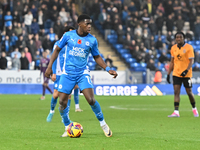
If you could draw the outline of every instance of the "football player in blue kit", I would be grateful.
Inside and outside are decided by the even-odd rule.
[[[113,75],[113,78],[116,78],[118,74],[113,70],[110,69],[105,63],[99,53],[97,39],[90,34],[92,21],[90,16],[84,14],[79,16],[77,21],[78,25],[78,29],[70,31],[65,33],[59,41],[51,57],[50,62],[46,71],[45,74],[46,77],[50,77],[52,73],[52,66],[62,48],[66,46],[63,70],[60,80],[58,88],[59,94],[59,102],[60,106],[59,108],[60,114],[63,119],[65,127],[65,131],[61,137],[67,137],[67,130],[69,123],[70,125],[70,120],[68,116],[68,109],[67,105],[68,101],[68,98],[72,91],[75,85],[78,84],[79,87],[100,123],[100,125],[106,137],[112,137],[112,132],[106,122],[105,122],[103,114],[101,110],[100,104],[95,100],[94,96],[93,85],[90,77],[89,70],[87,66],[88,57],[90,52],[92,54],[97,64],[107,71],[111,75]]]
[[[51,99],[51,106],[50,111],[47,117],[47,122],[51,122],[54,114],[55,112],[55,108],[57,103],[58,95],[59,97],[58,88],[59,82],[61,74],[62,74],[62,70],[64,62],[64,58],[65,48],[67,47],[63,47],[59,54],[58,58],[55,60],[52,67],[53,73],[52,77],[51,78],[53,82],[54,80],[54,90],[53,95]],[[76,85],[74,89],[74,94],[75,108],[75,112],[80,112],[82,111],[79,106],[79,89],[77,85]],[[71,26],[67,26],[65,27],[64,28],[64,33],[73,30],[75,30],[75,28]],[[70,109],[71,99],[71,95],[70,93],[68,100],[68,109]],[[53,49],[53,51],[58,43],[58,40],[54,45]]]

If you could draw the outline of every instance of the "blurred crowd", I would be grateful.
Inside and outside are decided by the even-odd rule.
[[[62,27],[69,25],[77,27],[77,23],[78,11],[75,3],[78,4],[80,11],[89,15],[93,18],[93,22],[98,21],[102,26],[104,31],[103,35],[105,40],[107,40],[107,35],[112,34],[113,30],[117,35],[117,42],[130,51],[132,57],[136,59],[138,63],[145,63],[150,70],[156,70],[159,66],[164,67],[166,71],[169,67],[170,53],[171,46],[175,44],[174,35],[176,31],[183,31],[186,35],[186,41],[196,41],[200,40],[200,0],[0,0],[0,57],[0,69],[35,69],[39,69],[40,60],[43,51],[47,51],[49,58],[51,54],[53,45],[62,35]],[[199,49],[195,49],[195,63],[200,63]],[[11,68],[7,66],[7,61],[11,58]],[[200,68],[197,64],[197,70]]]
[[[48,51],[48,57],[50,57],[54,43],[62,36],[62,31],[63,27],[69,25],[76,27],[78,26],[76,21],[78,16],[74,1],[72,0],[0,0],[0,69],[12,69],[16,70],[31,69],[39,69],[40,61],[43,51]]]
[[[177,31],[183,31],[186,36],[186,41],[200,41],[200,0],[101,0],[87,1],[83,1],[84,5],[82,5],[82,11],[92,16],[94,21],[98,21],[103,28],[104,39],[107,40],[108,35],[112,34],[113,29],[117,35],[117,43],[123,44],[123,48],[128,49],[132,56],[132,57],[136,59],[138,63],[145,63],[150,70],[162,69],[167,70],[169,67],[170,56],[170,52],[171,46],[175,44],[174,35]],[[199,57],[200,47],[194,48],[195,52],[195,61],[197,65],[199,71],[200,55]],[[193,67],[195,71],[196,67]]]

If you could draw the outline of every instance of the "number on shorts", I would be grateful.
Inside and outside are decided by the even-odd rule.
[[[189,87],[191,87],[191,83],[192,85],[191,79],[188,80]]]
[[[89,84],[92,84],[89,76],[85,76],[87,79]]]

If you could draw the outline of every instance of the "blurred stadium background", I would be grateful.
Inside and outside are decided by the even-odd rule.
[[[172,85],[168,85],[165,80],[167,71],[169,67],[170,53],[170,49],[174,42],[174,34],[178,31],[183,31],[186,36],[186,42],[193,46],[195,55],[195,61],[193,65],[193,90],[194,94],[200,94],[200,79],[199,75],[200,65],[200,2],[197,0],[107,0],[93,0],[89,1],[85,0],[1,0],[0,15],[0,84],[0,93],[11,94],[40,94],[42,81],[39,74],[39,66],[43,51],[48,51],[48,56],[50,59],[53,45],[62,35],[62,27],[68,25],[77,26],[76,18],[83,13],[89,14],[93,20],[93,25],[92,34],[97,38],[101,55],[109,66],[118,71],[119,75],[118,79],[114,80],[98,67],[90,54],[88,65],[91,71],[91,75],[95,88],[96,95],[158,95],[173,94],[173,89]],[[155,84],[154,79],[156,70],[160,70],[162,77],[159,82]],[[25,51],[25,58],[22,56]],[[181,94],[185,94],[183,89]],[[15,62],[20,62],[20,65]]]

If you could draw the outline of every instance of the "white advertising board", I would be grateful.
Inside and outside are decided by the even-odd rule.
[[[38,70],[19,71],[10,70],[0,70],[0,84],[42,84],[43,82],[43,78],[42,74],[40,77],[40,71]],[[115,79],[105,71],[91,71],[90,74],[94,85],[95,84],[126,84],[126,76],[125,71],[118,71],[118,77]],[[53,83],[50,79],[49,81],[51,81],[48,83],[52,84]]]

